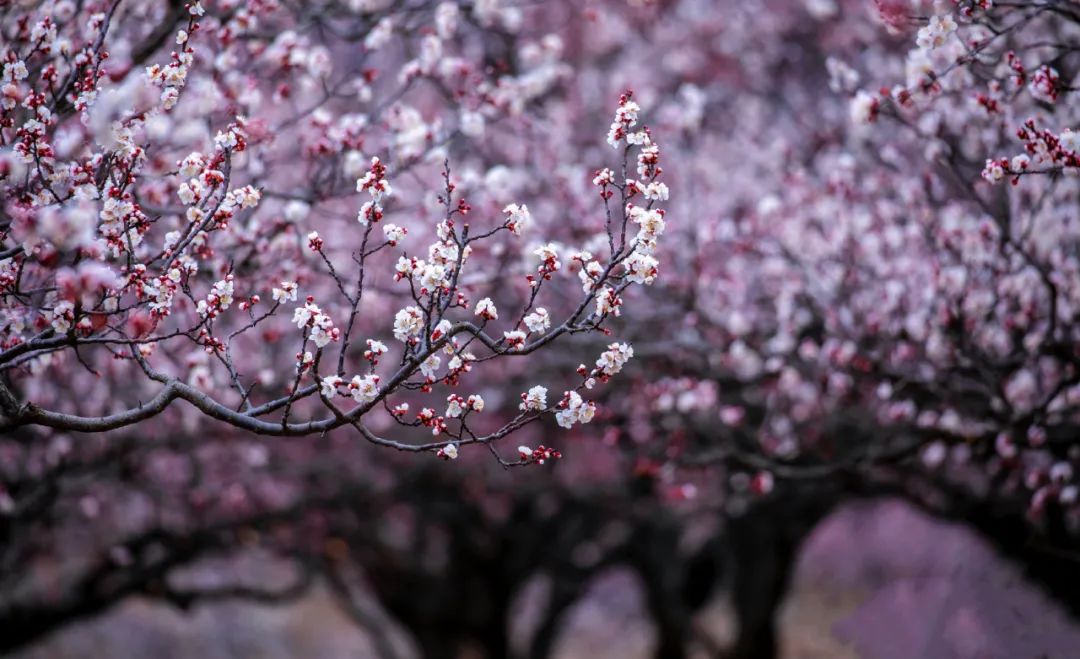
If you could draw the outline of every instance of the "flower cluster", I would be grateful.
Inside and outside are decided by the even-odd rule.
[[[596,406],[594,402],[585,400],[575,391],[568,391],[557,406],[558,410],[555,415],[556,421],[560,427],[570,429],[575,423],[586,424],[592,421],[596,411]]]
[[[318,307],[310,296],[304,304],[296,308],[292,320],[298,328],[308,330],[308,336],[319,349],[326,347],[329,343],[340,340],[341,334],[340,329],[334,326],[333,320]]]
[[[357,221],[363,226],[378,222],[382,219],[384,210],[382,204],[384,199],[392,195],[392,188],[386,177],[386,168],[378,157],[373,157],[369,171],[362,177],[357,180],[356,187],[357,192],[366,192],[370,195],[371,199],[363,204],[357,216]],[[388,241],[394,243],[405,235],[403,231],[398,237],[396,232],[389,229],[394,225],[389,225],[385,228]]]

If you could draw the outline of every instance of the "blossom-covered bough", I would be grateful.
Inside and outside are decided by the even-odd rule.
[[[503,257],[540,232],[526,204],[510,203],[494,214],[473,209],[450,170],[448,145],[516,113],[558,77],[557,42],[542,42],[522,76],[487,79],[482,68],[452,54],[463,13],[454,2],[354,12],[331,5],[317,13],[317,28],[337,38],[317,46],[312,35],[273,31],[292,17],[275,3],[216,3],[212,13],[197,3],[184,4],[171,56],[151,63],[152,45],[139,41],[139,16],[157,9],[114,3],[48,3],[4,23],[3,157],[4,214],[0,274],[3,309],[0,396],[4,431],[30,426],[82,432],[114,431],[156,417],[182,401],[208,417],[251,433],[286,436],[320,434],[349,425],[373,444],[453,458],[464,445],[493,443],[550,413],[566,428],[591,420],[595,405],[580,394],[617,373],[634,352],[627,344],[612,343],[592,367],[578,369],[578,385],[551,399],[541,384],[523,394],[519,414],[481,433],[473,420],[485,408],[481,395],[457,392],[502,358],[530,356],[571,334],[607,331],[605,321],[621,312],[622,294],[632,283],[651,284],[658,270],[653,252],[664,227],[659,152],[629,93],[622,98],[607,140],[622,155],[619,179],[605,169],[597,177],[606,213],[605,232],[585,250],[549,243],[532,248],[535,266],[508,266]],[[421,103],[434,108],[443,98],[460,108],[455,127],[424,119]],[[415,58],[379,59],[397,36],[417,35]],[[510,465],[558,457],[557,450],[522,448]],[[62,377],[110,394],[77,395],[67,388],[43,386]],[[394,428],[430,428],[428,441],[383,437]],[[573,304],[562,290],[567,271],[576,271],[583,291]],[[511,20],[510,9],[471,10],[472,21]],[[331,65],[337,51],[360,53],[342,72]],[[440,192],[427,193],[423,171],[441,176]],[[398,61],[397,77],[377,67]],[[434,224],[434,242],[419,245]],[[112,42],[131,52],[110,53]],[[158,29],[142,40],[162,39]]]

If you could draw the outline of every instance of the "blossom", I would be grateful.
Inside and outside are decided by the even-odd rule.
[[[233,295],[234,291],[233,277],[230,275],[224,279],[216,282],[205,300],[200,300],[197,306],[197,310],[200,315],[204,317],[214,318],[221,311],[228,309],[234,301]]]
[[[205,159],[201,153],[197,152],[192,152],[179,163],[179,172],[181,176],[188,178],[194,178],[202,171],[205,166]]]
[[[523,411],[541,411],[547,407],[547,389],[542,386],[538,385],[529,389],[527,393],[522,393],[519,409]]]
[[[55,304],[51,312],[51,324],[55,332],[59,334],[66,334],[71,328],[74,321],[74,306],[71,301],[63,300]]]
[[[384,197],[392,196],[392,188],[385,176],[387,170],[378,157],[372,157],[369,171],[362,177],[357,180],[356,189],[359,192],[367,191],[374,202],[379,203]]]
[[[286,220],[294,223],[302,221],[307,217],[311,210],[311,206],[303,201],[297,200],[293,200],[286,204],[283,210],[283,215]]]
[[[349,384],[350,394],[357,404],[366,404],[375,400],[378,396],[379,392],[378,385],[380,380],[379,376],[373,374],[369,374],[364,376],[354,376]]]
[[[298,287],[295,282],[287,281],[282,281],[279,287],[272,288],[272,298],[275,302],[284,303],[290,301],[297,301],[297,295]]]
[[[297,324],[298,329],[301,329],[308,325],[315,314],[320,313],[319,307],[311,303],[306,304],[296,308],[293,315],[292,322]]]
[[[637,125],[640,106],[632,100],[632,94],[628,92],[620,97],[620,103],[617,109],[606,140],[611,147],[617,148],[620,142],[627,137],[629,129]]]
[[[602,316],[608,314],[621,315],[621,311],[622,299],[617,294],[615,290],[607,286],[603,286],[598,292],[595,298],[596,306],[596,314]]]
[[[1032,96],[1037,99],[1048,103],[1052,103],[1056,101],[1060,91],[1060,77],[1058,72],[1055,68],[1044,65],[1037,70],[1031,77],[1029,85],[1029,90]]]
[[[917,36],[917,44],[920,49],[925,50],[931,50],[941,47],[945,42],[949,35],[957,30],[957,25],[954,19],[949,15],[939,16],[935,15],[929,20],[928,24],[919,30]]]
[[[536,248],[533,252],[539,259],[542,265],[541,270],[547,272],[553,272],[558,270],[562,266],[558,260],[558,247],[553,243],[547,243]]]
[[[4,63],[2,79],[5,83],[24,80],[28,77],[28,72],[27,68],[22,60],[14,60],[16,61]]]
[[[323,377],[320,383],[320,391],[322,396],[326,398],[333,398],[337,393],[337,388],[345,382],[340,376],[334,375]]]
[[[420,364],[420,373],[430,380],[435,380],[435,374],[441,363],[441,357],[436,354],[432,354]]]
[[[464,409],[465,400],[460,396],[456,394],[451,394],[447,399],[447,409],[445,413],[445,417],[450,418],[457,418],[462,416]]]
[[[524,321],[530,332],[545,332],[550,326],[550,316],[546,309],[542,308],[537,308],[536,310],[525,317]]]
[[[643,194],[646,199],[661,201],[667,201],[669,197],[669,190],[667,185],[662,182],[653,181],[647,184],[643,190]]]
[[[637,173],[639,177],[648,178],[655,176],[660,172],[657,168],[660,158],[659,146],[654,144],[649,144],[640,148],[637,159]]]
[[[383,226],[383,230],[386,240],[393,246],[403,239],[408,232],[405,228],[392,224],[387,224]]]
[[[331,342],[339,340],[341,331],[333,325],[333,320],[311,301],[295,309],[292,322],[296,323],[298,329],[308,328],[310,332],[309,336],[318,348],[323,348]]]
[[[202,186],[197,179],[193,179],[184,183],[178,188],[177,194],[182,203],[186,205],[192,205],[201,199],[203,191]]]
[[[988,159],[985,164],[982,174],[982,178],[991,183],[999,183],[1005,176],[1007,163],[1003,163],[1000,160]]]
[[[479,137],[483,135],[485,130],[485,118],[480,112],[462,111],[460,115],[459,124],[461,132],[465,135],[471,137]]]
[[[1060,132],[1059,136],[1059,143],[1062,149],[1075,153],[1080,154],[1080,131],[1075,131],[1069,127]],[[1018,158],[1027,156],[1017,156]]]
[[[437,341],[450,332],[452,328],[452,324],[449,320],[445,319],[440,320],[431,334],[431,341]]]
[[[437,454],[438,457],[448,460],[455,460],[458,458],[459,452],[456,444],[452,443],[438,449]]]
[[[475,315],[476,315],[486,320],[494,320],[498,319],[498,315],[496,307],[490,298],[485,297],[478,302],[475,308]]]
[[[504,340],[506,341],[508,350],[522,350],[525,344],[527,336],[524,332],[515,330],[504,332]]]
[[[331,318],[323,313],[314,317],[310,335],[311,338],[318,348],[323,348],[331,342],[339,340],[340,332],[337,328],[333,326]]]
[[[402,342],[408,342],[412,339],[420,335],[423,330],[424,324],[423,314],[419,308],[415,306],[409,306],[397,312],[395,318],[393,330],[395,339]]]
[[[410,257],[400,256],[395,267],[395,280],[400,280],[406,278],[410,278],[415,274],[422,271],[426,264],[422,259],[418,259],[414,257]]]
[[[873,122],[877,117],[879,110],[879,102],[877,98],[863,90],[859,90],[850,102],[850,117],[852,122],[857,125],[864,125]]]
[[[627,273],[627,279],[631,282],[648,285],[653,283],[658,273],[658,261],[653,256],[636,251],[629,255],[624,263]]]
[[[456,2],[446,2],[439,3],[436,9],[435,14],[435,21],[437,34],[442,39],[448,39],[453,36],[456,29],[459,18],[459,8]]]
[[[556,414],[556,421],[559,426],[568,429],[572,427],[575,423],[586,424],[592,420],[595,414],[595,404],[591,401],[585,402],[577,392],[573,391],[569,391],[560,405],[562,408]]]
[[[525,205],[510,204],[503,208],[503,213],[508,215],[505,226],[515,235],[519,235],[531,225],[532,219],[527,206]]]
[[[364,353],[364,359],[376,363],[378,357],[388,352],[388,347],[383,343],[377,340],[367,339],[366,342],[368,348]]]
[[[424,268],[420,277],[420,283],[423,288],[429,291],[434,291],[448,285],[446,278],[446,270],[443,266],[429,263]]]
[[[384,16],[369,32],[364,40],[364,47],[369,50],[373,51],[379,49],[391,40],[394,28],[394,24],[391,16]]]
[[[639,232],[637,238],[638,243],[646,245],[652,245],[658,237],[662,235],[666,227],[664,216],[664,212],[660,210],[649,210],[635,206],[630,206],[628,210],[628,214],[632,221],[639,226]]]
[[[238,134],[235,129],[231,129],[224,131],[220,131],[215,135],[214,142],[216,147],[220,150],[235,150],[240,145]]]
[[[596,369],[599,375],[609,376],[614,375],[621,371],[623,367],[633,356],[633,349],[628,343],[613,343],[609,345],[607,350],[603,352],[596,362]]]

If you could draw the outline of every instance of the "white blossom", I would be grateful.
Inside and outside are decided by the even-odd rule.
[[[407,342],[412,338],[419,336],[423,329],[424,324],[422,312],[417,306],[409,306],[397,312],[395,319],[393,331],[395,337],[398,341]]]
[[[498,315],[496,307],[490,298],[485,297],[478,302],[475,308],[475,315],[476,315],[488,320],[494,320],[498,319]]]
[[[538,385],[529,389],[527,393],[520,394],[522,401],[518,408],[523,411],[539,411],[547,408],[547,389],[542,386]]]
[[[928,24],[919,30],[917,36],[917,44],[920,49],[925,50],[932,50],[941,47],[945,42],[949,35],[957,30],[957,25],[954,19],[949,15],[942,16],[934,16],[929,20]]]
[[[572,427],[574,423],[587,424],[593,419],[595,412],[595,404],[591,401],[586,402],[582,398],[576,391],[571,391],[567,393],[566,407],[556,412],[556,421],[560,427],[568,429]]]
[[[375,400],[378,396],[378,389],[379,377],[373,374],[369,374],[364,376],[354,376],[350,383],[350,393],[355,402],[361,404],[366,404]]]
[[[519,235],[531,225],[532,221],[531,215],[526,205],[508,204],[502,211],[508,215],[507,222],[507,228],[515,235]]]
[[[524,321],[530,332],[545,332],[550,326],[550,316],[546,309],[542,308],[537,308],[536,310],[525,317]]]

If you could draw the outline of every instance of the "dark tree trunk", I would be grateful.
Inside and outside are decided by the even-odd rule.
[[[734,645],[724,656],[728,659],[774,659],[780,655],[776,619],[790,585],[790,580],[800,547],[813,528],[840,502],[842,497],[836,488],[819,484],[792,484],[783,489],[779,488],[769,497],[754,504],[742,515],[730,519],[726,531],[731,554],[731,588],[737,624],[737,635]]]

